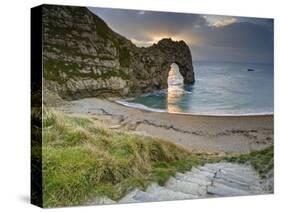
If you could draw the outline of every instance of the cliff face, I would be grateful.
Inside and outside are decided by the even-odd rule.
[[[177,63],[180,71],[184,78],[185,83],[194,83],[194,76],[191,53],[189,48],[184,41],[175,42],[170,39],[163,39],[153,46],[146,48],[138,48],[129,40],[111,30],[104,21],[92,13],[87,8],[81,7],[76,7],[45,5],[43,8],[43,69],[44,93],[52,92],[64,99],[77,99],[85,97],[90,97],[102,95],[132,96],[157,90],[167,88],[167,78],[171,63]]]

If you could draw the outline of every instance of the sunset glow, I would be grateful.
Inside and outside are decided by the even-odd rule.
[[[264,63],[273,63],[273,19],[250,18],[243,17],[212,15],[180,13],[164,12],[159,12],[136,10],[110,9],[88,8],[94,13],[102,18],[113,30],[131,40],[137,46],[142,47],[146,47],[150,46],[164,38],[171,38],[176,41],[181,40],[185,41],[190,47],[193,54],[193,60],[245,62],[254,62],[258,61]]]

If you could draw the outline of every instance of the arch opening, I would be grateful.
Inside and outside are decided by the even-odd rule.
[[[185,95],[184,84],[184,78],[180,72],[179,69],[179,65],[175,63],[172,63],[170,66],[170,70],[169,70],[167,82],[168,86],[167,93],[167,110],[170,112],[180,112],[181,110],[178,106],[177,102],[178,103],[181,100],[183,95]]]
[[[173,63],[170,65],[170,69],[168,75],[168,87],[171,86],[171,87],[177,85],[183,85],[184,81],[184,79],[181,73],[180,73],[178,64],[174,63]]]

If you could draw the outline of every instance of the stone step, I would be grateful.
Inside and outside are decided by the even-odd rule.
[[[225,162],[221,162],[219,163],[209,163],[204,165],[204,167],[220,169],[223,168],[238,168],[236,167],[241,168],[249,168],[247,167],[246,167],[240,164],[232,163]]]
[[[216,163],[217,164],[206,164],[204,167],[209,169],[217,171],[222,170],[226,172],[234,173],[238,174],[251,175],[256,172],[249,166],[242,165],[240,164],[236,164],[224,163],[220,164]]]
[[[92,201],[88,203],[85,204],[87,205],[101,205],[114,204],[117,202],[115,201],[114,201],[106,197],[98,197],[96,198]]]
[[[143,191],[136,189],[128,194],[119,201],[121,203],[126,203],[158,201],[175,200],[213,197],[232,196],[241,196],[266,193],[260,183],[260,180],[257,174],[252,168],[251,166],[245,165],[226,163],[217,163],[215,164],[207,164],[203,166],[193,167],[191,171],[183,173],[176,173],[175,177],[171,177],[166,183],[164,187],[154,183],[148,187],[146,191]],[[114,204],[107,200],[100,200],[100,204]]]
[[[139,189],[134,189],[136,190],[132,191],[126,195],[117,202],[121,203],[138,203],[138,201],[134,199],[134,197]]]
[[[160,201],[177,200],[189,199],[193,199],[194,197],[194,195],[192,195],[176,191],[171,190],[165,187],[160,186],[157,184],[153,184],[147,188],[146,192],[152,195],[157,197]]]
[[[142,202],[148,202],[155,201],[159,201],[159,198],[155,195],[150,194],[146,192],[140,191],[139,192],[138,191],[134,197],[135,200]]]
[[[131,192],[121,199],[120,198],[119,203],[131,203],[146,202],[159,201],[159,199],[155,196],[146,192],[142,191],[138,189],[135,189],[135,190]]]
[[[215,169],[209,168],[205,166],[200,166],[196,168],[201,171],[206,172],[213,175],[213,174],[219,170],[220,169]]]
[[[250,183],[245,182],[235,178],[231,177],[224,176],[218,175],[217,176],[215,179],[215,181],[221,182],[225,182],[225,184],[232,185],[234,186],[235,185],[238,187],[243,188],[247,188],[249,190],[257,190],[257,191],[261,189],[261,187],[259,183],[259,180],[254,180]]]
[[[184,173],[184,175],[190,177],[199,179],[205,181],[209,181],[213,178],[214,174],[212,176],[208,175],[203,175],[202,173],[195,171],[191,172],[193,171],[188,172]]]
[[[183,181],[195,183],[202,186],[206,186],[211,184],[211,179],[204,177],[202,178],[197,176],[201,176],[197,174],[197,175],[191,172],[189,173],[184,174],[180,173],[177,173],[175,176],[176,179],[180,181]]]
[[[242,174],[239,175],[225,172],[224,171],[220,171],[219,173],[218,171],[215,177],[217,178],[221,178],[230,181],[237,182],[243,184],[252,185],[253,183],[257,183],[259,182],[259,178],[253,175],[251,176],[246,176]]]
[[[192,173],[200,175],[203,177],[211,179],[214,177],[215,173],[216,172],[210,172],[205,170],[201,167],[197,167],[199,168],[193,168],[191,171]]]
[[[236,174],[251,175],[256,175],[255,169],[254,171],[251,167],[245,168],[247,167],[240,167],[240,168],[236,166],[232,166],[234,167],[229,168],[231,167],[220,168],[219,170],[223,170],[223,171]]]
[[[235,182],[222,179],[214,179],[214,181],[213,182],[225,185],[232,188],[235,188],[246,191],[250,191],[251,190],[248,184],[243,184]]]
[[[230,171],[221,170],[217,173],[217,177],[219,175],[223,175],[227,177],[233,178],[239,180],[240,178],[242,182],[244,182],[248,183],[254,181],[258,182],[260,178],[259,177],[254,174],[256,173],[249,174],[251,173],[244,173],[239,171],[235,172],[235,171],[230,172]]]
[[[207,193],[219,196],[241,196],[250,195],[253,194],[247,191],[232,187],[230,187],[221,183],[215,182],[212,185],[207,187]]]
[[[178,192],[180,192],[191,195],[192,198],[196,198],[200,196],[206,195],[206,188],[203,186],[199,185],[195,183],[183,181],[177,180],[176,178],[172,177],[166,182],[165,187],[171,190]]]

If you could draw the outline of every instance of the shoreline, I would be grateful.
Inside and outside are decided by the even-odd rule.
[[[251,151],[260,150],[273,144],[273,124],[274,115],[227,116],[218,116],[196,115],[161,112],[163,113],[149,111],[125,106],[117,103],[115,98],[107,99],[91,98],[87,98],[70,102],[66,105],[57,108],[68,114],[82,114],[96,118],[102,121],[108,128],[117,130],[122,129],[126,130],[131,133],[135,133],[147,136],[157,137],[171,142],[193,152],[226,153],[246,153]]]
[[[196,116],[215,117],[242,117],[261,116],[274,116],[274,112],[268,112],[254,113],[236,114],[230,114],[232,113],[227,114],[203,113],[195,113],[177,112],[170,112],[166,110],[159,109],[155,109],[151,108],[139,103],[127,104],[126,105],[127,101],[125,101],[125,99],[121,99],[116,100],[112,100],[112,103],[116,103],[123,106],[130,108],[132,108],[143,111],[148,112],[164,113],[171,114],[176,114],[190,116]],[[132,106],[135,105],[137,106]]]

